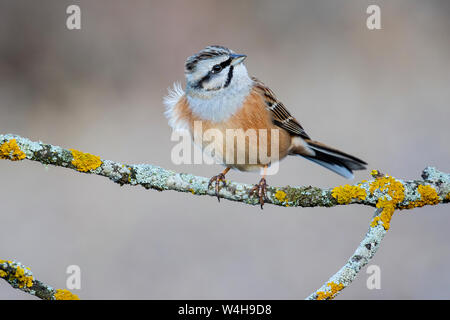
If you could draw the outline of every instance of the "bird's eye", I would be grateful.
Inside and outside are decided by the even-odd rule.
[[[222,71],[222,66],[220,64],[216,64],[218,65],[213,66],[212,71],[214,73],[220,73],[218,72]]]

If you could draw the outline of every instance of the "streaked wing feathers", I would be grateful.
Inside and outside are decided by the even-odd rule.
[[[252,76],[252,80],[254,81],[254,89],[258,91],[263,98],[266,104],[266,109],[270,111],[273,119],[273,123],[282,128],[286,130],[293,135],[299,136],[303,138],[310,139],[310,138],[298,121],[293,117],[281,102],[277,100],[273,91],[256,78]]]

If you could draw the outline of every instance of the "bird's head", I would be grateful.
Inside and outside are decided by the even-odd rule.
[[[187,58],[185,66],[185,72],[187,83],[187,90],[200,95],[206,94],[208,96],[214,95],[214,91],[218,93],[232,86],[239,86],[240,81],[247,83],[249,78],[245,65],[242,63],[246,57],[246,55],[235,53],[231,50],[222,46],[209,46],[196,54]]]

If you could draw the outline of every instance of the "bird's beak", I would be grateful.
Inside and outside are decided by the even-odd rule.
[[[231,54],[230,57],[232,60],[231,65],[234,66],[239,64],[244,61],[247,56],[243,54]]]

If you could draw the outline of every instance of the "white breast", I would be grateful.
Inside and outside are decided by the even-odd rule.
[[[202,119],[217,122],[224,121],[233,115],[243,106],[243,102],[250,93],[253,85],[253,82],[249,76],[245,67],[243,64],[235,65],[233,76],[231,83],[228,87],[217,90],[208,91],[195,89],[188,86],[186,90],[187,98],[190,107],[195,115]]]

